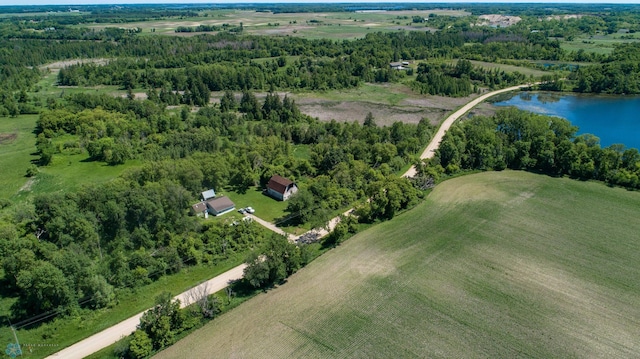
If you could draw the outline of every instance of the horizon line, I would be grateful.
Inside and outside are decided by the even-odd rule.
[[[331,0],[320,3],[309,0],[240,0],[236,1],[232,0],[221,0],[217,1],[199,0],[96,0],[85,3],[81,3],[71,0],[62,0],[57,3],[52,3],[47,0],[34,0],[30,3],[25,4],[24,2],[18,3],[7,2],[0,0],[0,7],[10,6],[17,7],[52,6],[74,6],[83,7],[87,6],[132,5],[232,5],[276,5],[280,4],[293,5],[310,5],[347,4],[437,4],[450,5],[448,4],[484,5],[488,4],[497,5],[520,5],[529,4],[568,5],[640,5],[640,0],[630,2],[627,0],[514,0],[510,1],[500,0],[486,0],[482,1],[474,0],[452,0],[448,1],[432,0],[354,0],[347,1],[339,0]]]

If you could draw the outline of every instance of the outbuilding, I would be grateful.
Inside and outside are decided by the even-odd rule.
[[[270,179],[267,185],[267,194],[276,199],[283,201],[285,201],[289,199],[291,195],[297,193],[298,189],[297,185],[292,181],[286,178],[282,177],[278,175],[273,175]]]
[[[389,64],[391,69],[399,70],[403,70],[404,69],[403,64],[402,62],[392,62]]]
[[[206,201],[211,198],[215,198],[216,196],[214,189],[210,189],[201,193],[201,197],[202,201]]]
[[[203,201],[192,205],[192,207],[191,208],[193,213],[198,216],[204,216],[208,209],[206,203]]]
[[[233,211],[235,209],[235,205],[227,196],[221,196],[216,198],[212,198],[206,201],[206,205],[210,214],[217,216]]]

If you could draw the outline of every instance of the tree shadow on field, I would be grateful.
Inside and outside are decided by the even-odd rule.
[[[260,287],[262,288],[257,288],[251,285],[247,279],[242,279],[236,280],[231,282],[230,287],[233,293],[234,297],[242,298],[246,298],[251,297],[260,292],[265,292],[270,288]]]

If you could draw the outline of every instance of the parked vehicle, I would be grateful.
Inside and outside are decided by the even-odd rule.
[[[251,207],[250,206],[243,209],[245,210],[245,211],[250,214],[252,214],[256,211]]]

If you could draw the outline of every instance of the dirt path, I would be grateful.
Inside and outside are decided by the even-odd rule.
[[[58,352],[53,354],[47,358],[81,359],[98,351],[114,343],[135,331],[144,312],[142,312],[79,342]],[[246,265],[242,264],[195,287],[204,288],[210,295],[223,289],[229,285],[230,281],[236,280],[242,278],[244,269]],[[188,302],[190,289],[173,298],[179,299],[183,308]]]
[[[278,234],[280,234],[286,237],[291,241],[294,241],[295,237],[295,236],[284,231],[278,227],[274,224],[264,220],[251,214],[246,214],[245,216],[253,219],[254,221],[268,229]]]
[[[143,313],[138,314],[56,353],[46,358],[81,359],[114,343],[135,331]],[[421,159],[432,158],[445,133],[455,121],[471,109],[488,98],[498,94],[511,91],[530,86],[526,85],[515,86],[491,92],[476,98],[446,118],[429,144],[420,157]],[[242,264],[205,282],[199,286],[206,286],[208,293],[212,294],[227,287],[231,281],[243,278],[243,271],[246,265]],[[273,224],[253,215],[248,215],[256,222],[277,233],[284,235],[291,240],[295,240],[294,236],[285,232]],[[308,231],[315,234],[317,238],[321,238],[329,234],[339,222],[339,217],[335,217],[329,221],[327,228]],[[180,299],[181,307],[188,303],[187,299],[191,289],[173,298]],[[409,177],[416,175],[416,168],[412,167],[402,176]],[[351,208],[342,214],[350,216]]]
[[[525,84],[502,89],[487,93],[471,101],[445,119],[432,139],[419,158],[423,159],[432,158],[437,150],[444,135],[454,122],[474,107],[485,100],[493,96],[503,93],[520,89],[526,87],[530,87],[532,84]],[[413,166],[403,174],[403,177],[412,177],[416,175],[416,171],[415,166]]]

